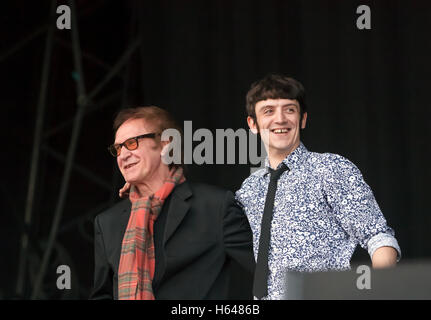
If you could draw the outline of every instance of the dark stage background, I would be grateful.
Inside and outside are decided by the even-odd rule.
[[[157,105],[170,110],[179,121],[193,120],[193,129],[246,128],[245,95],[251,83],[270,72],[279,72],[298,78],[306,87],[309,109],[308,122],[302,140],[311,151],[339,153],[357,164],[372,189],[389,225],[394,228],[405,259],[431,258],[429,201],[430,181],[429,156],[430,146],[431,4],[427,1],[142,1],[76,0],[71,30],[58,30],[55,26],[57,15],[50,19],[51,1],[8,1],[0,2],[1,29],[0,61],[3,159],[2,163],[0,245],[0,298],[31,298],[40,271],[55,212],[61,212],[58,231],[37,298],[86,299],[92,283],[93,263],[93,220],[96,214],[119,199],[115,196],[122,181],[106,148],[113,141],[111,125],[114,115],[122,106]],[[191,165],[189,169],[189,179],[223,186],[235,191],[249,174],[250,167],[246,165]],[[72,290],[56,290],[56,267],[61,264],[69,265],[72,272]],[[363,3],[371,8],[371,30],[358,30],[356,8]],[[36,174],[30,224],[24,224],[32,169]],[[24,260],[20,259],[22,232],[30,237]],[[366,251],[358,247],[353,261],[369,261]],[[68,183],[64,178],[67,153],[73,164]],[[79,110],[85,110],[80,127],[74,127],[73,119]],[[72,53],[80,47],[82,68],[81,74]],[[36,141],[38,117],[42,118],[40,146]],[[91,97],[82,108],[79,92]],[[75,154],[71,148],[74,129],[77,139]],[[16,282],[21,274],[22,285],[18,291]],[[78,42],[71,39],[75,31],[79,37]],[[64,202],[59,201],[63,190]],[[56,5],[72,3],[59,1]],[[114,75],[102,83],[110,73]],[[33,158],[38,149],[39,157]]]

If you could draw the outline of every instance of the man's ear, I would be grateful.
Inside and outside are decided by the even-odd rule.
[[[254,119],[250,116],[247,117],[247,122],[249,127],[252,132],[252,133],[257,134],[258,134],[258,130],[257,125]]]
[[[301,129],[304,129],[306,125],[307,115],[307,113],[305,112],[302,117],[301,125]]]
[[[167,152],[168,149],[169,151],[169,144],[172,142],[170,141],[160,141],[161,146],[162,148],[161,155],[164,156]]]

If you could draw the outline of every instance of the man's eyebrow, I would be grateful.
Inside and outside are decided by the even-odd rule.
[[[298,105],[297,104],[292,102],[293,103],[289,103],[282,106],[282,107],[293,106],[298,107]]]
[[[128,138],[126,139],[122,142],[115,142],[115,141],[114,139],[114,144],[118,144],[116,145],[123,143],[127,140],[131,138]]]
[[[258,109],[260,110],[271,107],[275,107],[275,106],[271,104],[267,104],[262,106]]]
[[[296,102],[290,102],[292,103],[288,103],[281,106],[282,107],[292,106],[299,107],[298,104],[294,103]],[[275,105],[271,104],[267,104],[262,106],[258,109],[260,110],[270,107],[276,107]]]

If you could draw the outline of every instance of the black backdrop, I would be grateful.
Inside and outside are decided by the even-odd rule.
[[[427,1],[266,1],[76,1],[78,22],[71,27],[78,28],[83,58],[83,75],[87,91],[94,89],[117,62],[133,39],[140,38],[141,44],[121,70],[94,99],[96,107],[84,117],[74,163],[104,181],[97,183],[78,170],[72,172],[59,233],[44,288],[47,297],[59,297],[55,289],[55,265],[71,264],[74,289],[61,297],[85,298],[91,285],[93,264],[92,221],[101,203],[116,201],[116,191],[122,182],[105,147],[112,142],[112,119],[120,107],[139,105],[158,105],[171,111],[179,121],[193,120],[193,129],[246,128],[245,95],[251,83],[270,72],[279,72],[298,78],[306,87],[309,110],[308,121],[302,140],[311,151],[339,153],[356,163],[371,187],[390,226],[394,228],[405,259],[426,258],[431,256],[431,243],[428,238],[431,221],[428,204],[430,170],[428,164],[430,129],[428,123],[430,112],[429,99],[431,7]],[[49,23],[50,1],[2,1],[1,6],[1,44],[0,57],[3,163],[1,190],[0,299],[13,297],[18,268],[19,236],[26,229],[32,237],[24,298],[30,293],[52,222],[65,164],[55,158],[52,151],[66,155],[72,130],[71,120],[77,109],[77,77],[73,62],[70,30],[55,30],[55,40],[51,57],[44,126],[44,140],[39,163],[32,225],[24,229],[23,223],[38,100],[40,93],[46,32],[33,34]],[[207,182],[236,190],[250,171],[248,165],[191,165],[189,169],[189,179]],[[363,3],[371,8],[371,30],[358,30],[356,8]],[[369,259],[362,248],[355,253],[354,260]]]

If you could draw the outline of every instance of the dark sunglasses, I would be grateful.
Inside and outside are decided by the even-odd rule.
[[[119,144],[113,144],[108,147],[108,149],[112,156],[117,157],[121,154],[122,145],[123,146],[124,146],[129,150],[134,150],[138,148],[139,144],[138,145],[138,140],[144,138],[155,138],[157,134],[158,133],[148,133],[146,134],[145,134],[130,138]]]

